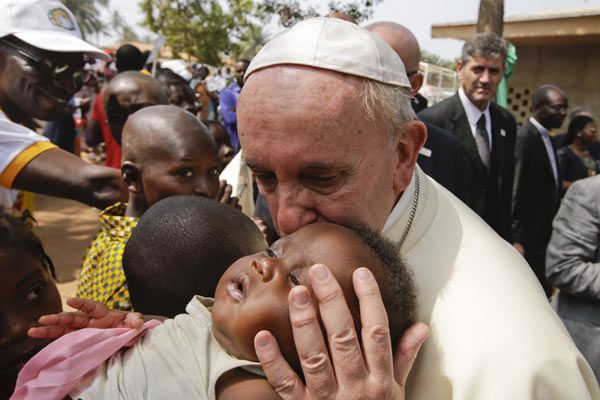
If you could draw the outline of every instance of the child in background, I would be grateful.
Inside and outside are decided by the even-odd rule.
[[[33,232],[27,216],[19,218],[0,212],[0,380],[0,399],[5,399],[13,392],[18,372],[28,360],[49,342],[48,340],[36,340],[27,336],[27,329],[37,325],[38,318],[45,314],[52,314],[62,311],[61,299],[54,281],[54,267],[51,260],[46,254],[40,241]]]
[[[195,195],[219,199],[237,206],[237,200],[230,198],[231,188],[223,197],[224,185],[219,183],[220,163],[217,146],[204,125],[193,115],[177,107],[160,105],[143,108],[130,116],[124,126],[122,141],[122,160],[121,169],[123,180],[129,191],[128,204],[116,203],[101,212],[102,227],[90,245],[84,259],[77,289],[77,296],[88,298],[102,303],[113,309],[128,310],[132,308],[121,261],[125,244],[140,217],[151,205],[164,198],[176,195]]]
[[[85,371],[77,365],[65,365],[70,359],[69,349],[78,338],[67,334],[44,350],[40,362],[34,359],[24,370],[33,380],[19,380],[16,398],[35,398],[35,386],[47,384],[44,390],[59,388],[56,399],[68,394],[77,399],[198,398],[204,399],[225,398],[276,398],[274,391],[264,378],[256,375],[257,359],[254,349],[254,337],[260,330],[269,330],[277,338],[285,358],[296,371],[300,371],[288,311],[288,295],[292,287],[305,284],[311,292],[308,270],[315,263],[325,263],[341,287],[355,321],[359,324],[358,301],[354,293],[352,279],[353,271],[362,266],[368,266],[380,286],[385,307],[388,312],[392,344],[396,344],[404,329],[413,322],[415,309],[415,294],[410,275],[398,256],[397,249],[378,234],[359,227],[350,229],[331,224],[316,223],[306,226],[276,242],[270,249],[239,259],[229,267],[218,283],[215,300],[196,297],[187,306],[187,314],[182,314],[156,327],[130,349],[117,353],[104,363],[111,354],[88,354],[86,361],[93,357],[99,362]],[[182,212],[181,217],[173,220],[174,231],[160,242],[164,251],[184,265],[188,260],[170,252],[173,245],[184,238],[193,239],[198,227]],[[204,229],[218,233],[222,230],[208,219]],[[41,372],[52,376],[52,382],[35,381]],[[230,209],[232,217],[241,221],[247,217]],[[155,293],[154,303],[161,303],[161,293]],[[65,370],[59,383],[55,371]],[[210,215],[211,204],[206,202],[206,212]],[[159,213],[147,214],[148,218],[157,218]],[[127,342],[112,344],[117,349]],[[88,330],[80,330],[86,334],[96,335]],[[146,246],[156,246],[151,240]],[[205,243],[199,242],[195,244],[199,248]],[[225,239],[221,245],[228,247]]]
[[[123,256],[123,267],[134,310],[147,315],[158,315],[171,318],[185,312],[185,307],[194,295],[214,297],[217,283],[227,268],[240,257],[266,250],[267,246],[260,231],[251,220],[229,206],[204,198],[192,196],[175,196],[160,201],[154,205],[143,215],[127,243]]]
[[[221,159],[221,168],[224,169],[229,163],[233,158],[235,154],[231,140],[228,134],[223,126],[219,122],[211,121],[207,123],[210,133],[213,138],[216,142],[219,150],[219,155]]]

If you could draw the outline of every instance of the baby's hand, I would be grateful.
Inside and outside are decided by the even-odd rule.
[[[104,305],[93,300],[80,298],[68,298],[66,304],[80,311],[74,312],[64,312],[42,316],[38,321],[42,326],[28,329],[28,336],[39,339],[54,339],[76,330],[84,328],[114,328],[123,327],[136,329],[142,327],[144,322],[142,314],[135,312],[130,312],[111,310]]]
[[[241,205],[238,204],[239,200],[238,198],[232,195],[232,186],[228,184],[225,180],[221,180],[219,186],[219,190],[216,199],[218,201],[231,206],[241,211]]]

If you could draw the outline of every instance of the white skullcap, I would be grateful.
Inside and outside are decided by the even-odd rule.
[[[403,63],[397,54],[383,39],[351,22],[335,18],[321,17],[305,20],[284,31],[277,34],[261,49],[251,62],[245,74],[246,80],[254,71],[274,65],[291,64],[302,65],[334,71],[366,78],[387,84],[407,88],[411,88]]]

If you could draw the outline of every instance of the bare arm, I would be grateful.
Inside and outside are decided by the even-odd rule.
[[[119,169],[89,164],[74,155],[59,149],[53,149],[40,154],[28,163],[19,173],[14,180],[13,187],[19,189],[52,196],[67,198],[74,200],[102,209],[119,201],[125,201],[127,197],[127,191],[121,180]]]
[[[103,140],[100,124],[97,123],[94,119],[90,118],[88,122],[87,130],[86,128],[85,133],[85,137],[87,145],[91,147],[99,145]]]

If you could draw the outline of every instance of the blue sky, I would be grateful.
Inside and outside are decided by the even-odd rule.
[[[459,55],[462,42],[457,40],[439,39],[430,39],[431,24],[472,20],[477,19],[479,0],[421,0],[417,1],[399,0],[385,0],[376,7],[373,18],[369,21],[390,20],[404,25],[411,29],[419,41],[422,48],[447,58],[453,58]],[[600,9],[600,0],[505,0],[505,17],[523,14],[542,13],[552,11],[589,9]],[[142,19],[142,15],[137,4],[138,0],[111,0],[112,7],[120,12],[124,17],[139,33],[144,34],[142,29],[134,26]],[[311,0],[311,4],[320,6],[322,11],[326,13],[326,5],[329,0]],[[100,37],[99,44],[106,44],[111,43],[115,40],[107,37]],[[280,28],[274,23],[267,28],[269,33],[273,34]]]

